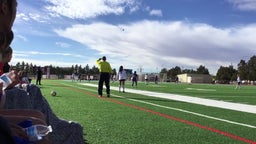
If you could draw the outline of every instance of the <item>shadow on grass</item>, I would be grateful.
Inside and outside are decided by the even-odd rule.
[[[60,98],[64,96],[55,95],[57,96],[53,96],[49,95],[54,98]]]

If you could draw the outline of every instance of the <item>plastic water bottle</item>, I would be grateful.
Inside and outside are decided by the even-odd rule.
[[[28,136],[30,141],[38,141],[40,140],[50,132],[52,132],[52,128],[51,126],[47,126],[38,124],[39,125],[33,125],[29,127],[25,128],[25,130]]]
[[[5,73],[0,76],[0,82],[4,83],[3,84],[3,90],[7,88],[12,82],[12,79],[10,78],[14,77],[15,73],[14,75],[14,72],[10,71],[12,72]]]

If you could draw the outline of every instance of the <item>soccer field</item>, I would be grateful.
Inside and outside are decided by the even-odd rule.
[[[50,104],[54,112],[61,118],[76,121],[83,125],[84,129],[84,136],[88,143],[95,144],[142,144],[146,143],[157,144],[237,144],[247,143],[252,144],[256,143],[256,117],[255,113],[256,101],[256,86],[244,86],[240,89],[235,89],[235,86],[229,85],[188,84],[161,83],[157,84],[151,83],[148,86],[143,83],[139,83],[137,88],[132,88],[129,82],[125,83],[127,88],[126,93],[120,93],[116,91],[118,84],[117,82],[111,83],[111,98],[97,98],[97,87],[89,85],[85,81],[79,82],[75,82],[60,80],[42,80],[43,84],[41,88],[43,94]],[[221,102],[221,107],[212,106],[173,99],[174,96],[179,98],[183,96],[194,98],[200,98],[198,102],[202,100],[210,100],[214,103]],[[234,108],[238,105],[247,106],[253,110],[245,113],[242,107],[236,109],[232,109],[223,108],[227,104],[222,102],[226,102],[229,104],[234,104]],[[159,92],[170,97],[167,98],[160,98],[156,96],[149,96],[136,91]],[[49,94],[54,89],[58,95],[54,97]],[[90,84],[97,84],[97,82],[90,82]],[[174,95],[167,95],[168,94],[176,94]]]

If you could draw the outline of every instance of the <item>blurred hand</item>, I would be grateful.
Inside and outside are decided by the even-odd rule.
[[[20,81],[19,77],[20,79],[20,77],[17,72],[18,71],[13,70],[8,73],[8,74],[10,78],[12,81],[12,83],[6,88],[11,88],[18,84]]]
[[[11,80],[14,82],[19,80],[19,76],[17,72],[18,71],[13,70],[9,72],[11,73],[10,76]]]

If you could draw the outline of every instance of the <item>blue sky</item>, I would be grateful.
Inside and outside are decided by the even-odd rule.
[[[11,64],[15,64],[22,61],[42,66],[50,65],[59,66],[71,66],[77,64],[83,67],[88,64],[90,67],[94,66],[97,59],[105,55],[113,68],[118,69],[121,64],[125,68],[137,71],[142,67],[142,72],[155,72],[159,71],[163,68],[171,68],[179,65],[182,69],[195,69],[202,65],[209,69],[211,74],[216,74],[217,69],[221,66],[228,66],[233,64],[235,68],[241,59],[248,61],[251,56],[255,55],[256,49],[256,0],[73,0],[18,0],[18,10],[16,19],[13,28],[15,36],[14,40],[11,46],[14,50],[13,57]]]

